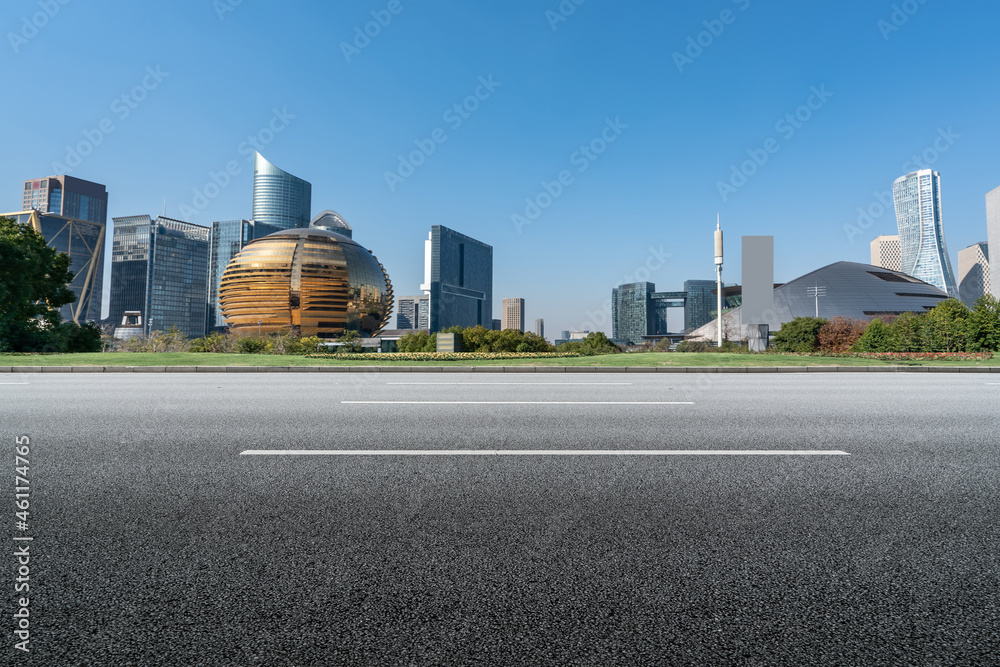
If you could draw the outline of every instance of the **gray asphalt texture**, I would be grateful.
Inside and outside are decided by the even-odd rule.
[[[0,435],[12,477],[15,435],[31,436],[31,656],[13,650],[14,558],[7,555],[4,661],[41,665],[979,665],[1000,664],[1000,388],[985,374],[922,375],[437,375],[388,374],[6,375],[0,385]],[[246,449],[812,449],[848,451],[850,457],[345,457],[248,457]],[[345,405],[343,400],[538,401],[692,401],[695,405]]]

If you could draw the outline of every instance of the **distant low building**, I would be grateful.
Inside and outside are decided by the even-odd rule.
[[[825,294],[818,298],[819,317],[829,319],[839,316],[862,320],[883,316],[893,316],[908,312],[924,313],[950,297],[943,290],[911,276],[872,265],[849,262],[836,262],[773,289],[773,308],[766,319],[772,333],[780,329],[781,325],[797,317],[816,317],[817,299],[812,288],[825,288]],[[724,314],[723,327],[728,338],[743,338],[743,315],[741,306]],[[687,339],[712,341],[717,337],[716,320],[688,334]]]

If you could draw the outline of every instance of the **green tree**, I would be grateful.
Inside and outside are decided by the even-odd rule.
[[[926,315],[922,313],[904,312],[892,320],[888,327],[888,331],[893,349],[889,351],[906,352],[918,352],[929,351],[925,342],[923,332]]]
[[[341,335],[334,340],[342,344],[337,351],[351,353],[357,353],[362,351],[361,338],[360,334],[356,331],[352,330],[344,330]]]
[[[48,246],[44,238],[30,227],[0,216],[0,350],[31,351],[47,349],[62,351],[61,345],[65,342],[59,331],[61,320],[58,309],[74,301],[76,297],[67,286],[73,279],[69,256]]]
[[[978,299],[967,320],[967,344],[969,352],[990,351],[1000,351],[1000,302],[990,294],[986,294]]]
[[[970,314],[969,310],[961,301],[952,298],[941,302],[934,308],[926,314],[926,324],[924,330],[924,338],[929,351],[938,352],[945,352],[966,351],[967,321]]]
[[[779,352],[809,353],[817,350],[819,346],[819,333],[822,327],[827,323],[827,319],[811,317],[798,317],[783,324],[773,339],[775,350]]]

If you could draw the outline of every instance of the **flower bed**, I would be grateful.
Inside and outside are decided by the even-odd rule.
[[[916,361],[939,360],[949,360],[978,361],[991,359],[995,353],[988,351],[975,353],[957,352],[896,352],[856,353],[850,356],[858,358],[892,361]]]
[[[478,360],[533,359],[570,358],[582,356],[575,353],[504,353],[462,352],[453,353],[445,352],[422,352],[418,353],[408,352],[406,353],[380,353],[370,354],[347,353],[333,354],[310,354],[305,356],[309,358],[330,359],[341,360],[374,360],[391,362],[402,361],[445,361]]]

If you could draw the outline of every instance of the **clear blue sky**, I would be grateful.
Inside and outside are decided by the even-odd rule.
[[[443,224],[494,246],[494,316],[504,296],[524,297],[528,324],[543,316],[548,336],[600,322],[612,288],[624,279],[649,278],[662,290],[680,290],[684,279],[713,279],[712,235],[718,210],[727,236],[726,282],[740,281],[739,236],[775,235],[776,281],[786,281],[837,260],[868,261],[871,238],[897,232],[891,209],[851,236],[845,231],[906,169],[912,155],[926,153],[942,176],[944,226],[953,263],[959,249],[986,238],[984,193],[1000,184],[1000,5],[994,2],[897,1],[866,0],[816,3],[714,0],[694,3],[514,0],[492,3],[422,0],[278,3],[261,0],[186,0],[134,3],[73,0],[7,0],[0,11],[4,33],[0,65],[8,96],[4,109],[0,210],[18,210],[23,179],[53,174],[82,141],[87,153],[68,173],[108,185],[110,216],[162,213],[200,223],[250,216],[252,170],[244,141],[256,136],[270,162],[313,183],[313,211],[337,209],[388,269],[397,295],[416,294],[422,277],[423,242],[432,224]],[[565,170],[563,190],[531,224],[517,228],[511,219]],[[759,158],[768,144],[767,161],[724,200],[718,188],[753,151]],[[403,182],[386,183],[401,160],[429,138],[436,148]],[[203,202],[194,196],[234,159],[239,172]],[[576,153],[591,141],[598,150],[608,121],[619,124],[601,155]],[[368,42],[358,38],[374,13],[388,23]],[[469,112],[446,112],[478,92]],[[805,122],[778,122],[797,111]]]

